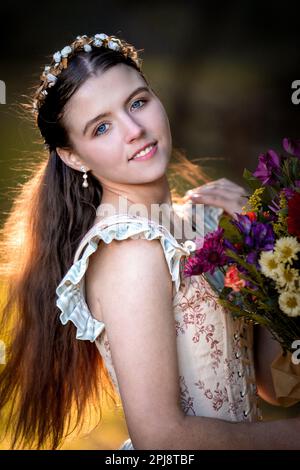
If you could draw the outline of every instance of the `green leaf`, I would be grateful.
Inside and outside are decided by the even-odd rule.
[[[261,315],[255,311],[248,311],[242,310],[242,308],[238,306],[233,304],[227,300],[223,299],[220,299],[219,301],[221,305],[230,311],[233,315],[234,316],[239,317],[243,317],[251,320],[263,325],[267,327],[271,327],[271,323],[265,316]]]
[[[290,159],[291,163],[291,168],[290,166],[291,172],[291,177],[293,180],[297,180],[299,178],[300,168],[300,162],[299,158],[295,157]]]
[[[246,181],[249,187],[254,191],[259,188],[260,188],[262,184],[260,180],[253,176],[253,175],[248,169],[244,169],[243,176],[243,177]]]
[[[231,223],[232,218],[226,215],[224,215],[220,218],[219,225],[220,227],[224,229],[224,237],[232,243],[238,243],[242,242],[242,235],[241,233],[236,226]]]
[[[249,287],[242,287],[241,289],[241,293],[246,293],[254,296],[258,298],[265,299],[265,296],[261,291],[248,288]],[[253,282],[252,278],[250,281]],[[242,276],[243,275],[239,276],[242,277]]]

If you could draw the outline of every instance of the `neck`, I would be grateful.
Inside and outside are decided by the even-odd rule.
[[[111,183],[107,184],[102,182],[103,192],[101,204],[110,204],[114,206],[114,208],[118,210],[120,204],[120,200],[126,201],[128,208],[134,204],[139,204],[146,207],[144,208],[150,213],[152,204],[166,204],[171,207],[172,203],[169,185],[166,177],[164,174],[161,178],[153,182],[140,185],[135,184],[116,186]]]
[[[112,215],[125,214],[135,215],[151,219],[167,227],[173,235],[176,225],[182,227],[182,217],[178,217],[172,204],[171,193],[165,174],[161,179],[147,184],[139,185],[131,185],[115,187],[111,184],[108,185],[101,182],[103,189],[103,194],[100,206],[98,208],[95,223],[99,222],[103,219]],[[178,239],[185,241],[185,237],[181,234]]]

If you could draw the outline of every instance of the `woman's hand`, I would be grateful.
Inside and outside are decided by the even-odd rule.
[[[246,197],[247,193],[244,188],[225,178],[221,178],[188,191],[187,192],[184,197],[184,202],[190,200],[194,203],[201,203],[222,208],[226,213],[235,218],[235,212],[240,213],[247,200]]]

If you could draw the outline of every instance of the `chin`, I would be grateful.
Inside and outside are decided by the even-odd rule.
[[[144,183],[150,183],[158,180],[162,178],[166,173],[167,168],[168,164],[163,164],[165,165],[161,165],[151,168],[147,168],[147,172],[140,172],[137,176],[137,178],[141,184]]]

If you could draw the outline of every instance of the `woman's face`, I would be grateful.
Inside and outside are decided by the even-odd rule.
[[[79,171],[82,164],[95,175],[101,183],[140,184],[152,182],[160,178],[165,174],[171,154],[172,143],[169,122],[163,105],[136,70],[124,64],[119,64],[88,79],[77,91],[67,103],[63,120],[69,133],[73,149],[68,158],[65,162]],[[135,153],[144,147],[152,145],[158,147],[151,158],[143,160],[131,159]],[[59,155],[63,153],[58,149]]]

